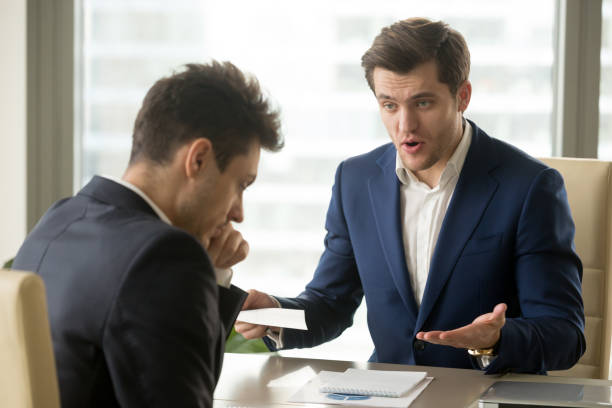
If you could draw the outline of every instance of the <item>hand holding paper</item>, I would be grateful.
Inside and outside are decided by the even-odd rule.
[[[280,304],[271,296],[263,292],[253,289],[248,290],[249,295],[243,305],[242,310],[251,310],[269,308],[280,308]],[[278,332],[279,327],[273,326],[249,323],[238,318],[235,324],[235,330],[247,339],[253,339],[260,338],[266,335],[269,328],[274,332]]]
[[[307,330],[305,318],[304,310],[287,309],[279,308],[264,308],[262,309],[244,310],[239,313],[237,320],[239,321],[266,326],[298,329],[303,330]]]

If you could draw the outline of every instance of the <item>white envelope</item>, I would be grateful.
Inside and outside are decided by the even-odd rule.
[[[305,330],[307,329],[304,310],[289,309],[281,308],[263,308],[261,309],[245,310],[240,312],[237,318],[238,321],[269,326]]]

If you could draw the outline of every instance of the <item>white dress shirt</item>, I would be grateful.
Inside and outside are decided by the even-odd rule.
[[[402,235],[407,267],[416,303],[420,306],[423,296],[429,272],[431,259],[434,252],[440,230],[449,204],[453,194],[471,142],[472,129],[469,123],[465,121],[464,131],[460,142],[449,160],[440,177],[439,184],[432,188],[417,179],[414,173],[404,167],[397,152],[396,157],[396,174],[401,183],[400,190],[402,230]]]
[[[122,179],[112,176],[103,175],[101,176],[121,185],[132,191],[142,198],[153,210],[160,219],[167,224],[172,225],[171,221],[161,209],[140,189],[136,186]],[[216,280],[218,285],[228,288],[230,287],[233,275],[233,271],[229,268],[225,269],[215,267]]]
[[[465,125],[461,140],[448,162],[441,175],[438,185],[432,188],[419,181],[411,171],[403,167],[398,153],[396,153],[396,173],[401,183],[400,188],[402,231],[407,268],[409,272],[415,299],[420,307],[428,275],[430,263],[444,217],[451,199],[471,143],[472,128],[468,122],[464,121]],[[283,328],[277,334],[268,329],[266,335],[276,343],[277,348],[282,348]],[[278,300],[271,296],[275,303],[280,307]]]

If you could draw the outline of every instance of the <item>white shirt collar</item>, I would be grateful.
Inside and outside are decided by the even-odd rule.
[[[102,175],[101,177],[108,179],[117,183],[129,189],[141,197],[154,211],[159,218],[167,224],[172,225],[171,221],[161,209],[147,196],[144,192],[134,185],[124,180],[114,176]]]
[[[460,173],[464,164],[467,153],[471,144],[472,128],[468,121],[466,120],[461,140],[448,162],[440,177],[439,185],[433,188],[435,189],[439,186],[443,187],[453,176],[458,176]],[[409,185],[421,183],[417,178],[412,171],[404,167],[400,157],[399,152],[396,152],[396,174],[401,183],[405,185]]]

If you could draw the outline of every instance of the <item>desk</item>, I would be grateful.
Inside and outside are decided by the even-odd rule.
[[[486,375],[476,370],[359,362],[310,359],[282,357],[275,355],[247,354],[237,354],[225,353],[221,377],[214,394],[214,408],[244,407],[255,408],[273,407],[280,408],[300,405],[285,402],[299,389],[295,387],[267,387],[270,381],[309,366],[317,373],[322,370],[335,371],[343,371],[350,367],[367,369],[418,371],[426,371],[435,378],[419,397],[412,403],[411,408],[429,408],[433,407],[458,408],[477,408],[476,399],[494,382],[500,380],[571,383],[578,384],[596,384],[612,386],[612,381],[594,380],[546,376],[509,374],[501,376]],[[309,407],[338,407],[338,405],[325,405],[313,404]]]

